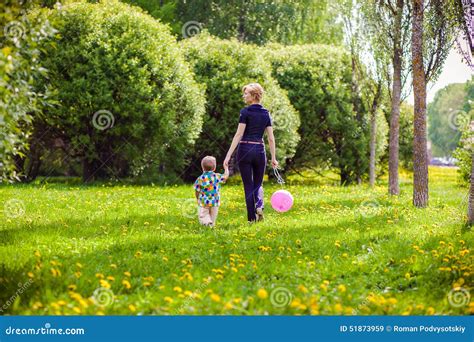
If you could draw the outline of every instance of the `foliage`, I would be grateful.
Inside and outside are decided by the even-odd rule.
[[[300,114],[302,123],[298,132],[302,138],[291,164],[294,168],[303,167],[316,167],[321,170],[332,166],[339,170],[341,178],[341,183],[346,184],[355,181],[358,174],[366,174],[368,167],[369,132],[370,127],[367,109],[361,104],[359,114],[353,111],[351,60],[350,55],[342,49],[323,45],[308,45],[285,47],[273,44],[268,46],[267,54],[272,63],[273,73],[282,87],[288,91],[289,98]],[[378,139],[382,145],[384,140],[383,125],[381,129]]]
[[[57,98],[60,105],[46,111],[35,119],[35,138],[64,146],[69,160],[82,160],[84,180],[90,180],[97,176],[120,177],[148,172],[157,173],[159,169],[171,173],[180,171],[184,167],[186,155],[192,147],[200,132],[204,107],[203,91],[195,82],[192,74],[168,28],[137,8],[113,0],[96,4],[74,3],[60,9],[36,11],[31,16],[32,20],[50,20],[59,32],[53,40],[57,47],[46,49],[41,58],[49,72],[48,77],[40,80],[38,86],[47,83],[59,90]]]
[[[459,171],[462,181],[469,185],[470,179],[471,181],[472,160],[474,153],[474,81],[474,76],[466,84],[466,97],[463,108],[463,113],[465,113],[464,120],[459,123],[465,122],[460,128],[462,133],[458,146],[453,155],[458,161]]]
[[[463,122],[466,116],[463,107],[466,100],[466,84],[451,84],[437,92],[433,100],[428,106],[427,112],[428,118],[428,128],[430,141],[432,142],[433,152],[434,156],[450,156],[458,144],[461,134],[459,127]]]
[[[37,92],[32,85],[34,79],[46,74],[46,69],[41,65],[39,44],[54,33],[54,29],[46,22],[34,24],[28,21],[25,15],[25,9],[19,1],[5,1],[0,3],[0,44],[1,48],[0,53],[0,182],[18,179],[19,175],[16,171],[14,157],[24,155],[28,147],[27,140],[31,132],[31,126],[32,114],[51,103],[49,89],[45,88]]]
[[[264,88],[266,92],[263,99],[263,105],[269,110],[273,120],[273,125],[277,149],[275,154],[283,167],[286,159],[293,157],[299,138],[297,131],[300,122],[298,114],[290,103],[285,92],[271,75],[271,67],[262,52],[256,46],[243,44],[235,40],[223,40],[211,36],[206,31],[181,43],[188,61],[193,65],[197,80],[206,85],[207,108],[202,133],[196,144],[196,152],[193,156],[193,166],[188,173],[193,177],[200,173],[200,159],[207,154],[215,155],[219,164],[223,161],[238,125],[239,112],[245,105],[242,99],[242,87],[246,84],[253,82],[259,82]]]

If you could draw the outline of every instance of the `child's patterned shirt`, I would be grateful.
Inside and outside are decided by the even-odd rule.
[[[212,172],[214,171],[206,171],[200,176],[196,180],[194,184],[194,189],[199,192],[199,205],[202,207],[211,207],[220,205],[220,183],[225,182],[225,179],[223,174]]]

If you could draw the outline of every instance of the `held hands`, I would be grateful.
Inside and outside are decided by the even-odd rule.
[[[224,169],[228,169],[229,165],[230,158],[228,157],[226,157],[223,163]]]

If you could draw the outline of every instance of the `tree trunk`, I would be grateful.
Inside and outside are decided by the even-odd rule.
[[[369,178],[371,188],[375,185],[375,171],[376,149],[376,134],[377,132],[376,117],[379,101],[381,94],[382,81],[378,81],[376,93],[373,100],[372,105],[370,116],[370,151],[369,174]]]
[[[82,165],[83,167],[82,180],[84,183],[91,182],[95,179],[95,173],[94,162],[91,162],[87,160],[87,157],[85,157],[84,156]]]
[[[393,79],[392,98],[391,109],[390,126],[389,149],[389,194],[394,195],[398,195],[399,193],[398,166],[399,162],[399,124],[400,108],[401,90],[402,54],[401,39],[402,21],[404,4],[404,0],[397,0],[397,10],[394,31],[394,44],[393,67]]]
[[[352,82],[351,81],[352,100],[353,108],[356,114],[356,119],[357,123],[361,128],[362,124],[362,119],[360,102],[359,97],[359,86],[357,74],[357,69],[356,52],[354,47],[355,43],[353,41],[351,44],[351,60]],[[356,178],[357,184],[362,184],[361,165],[361,156],[358,150],[355,151],[356,165]]]
[[[474,154],[471,154],[471,165],[472,163],[471,170],[471,180],[469,196],[468,211],[468,224],[471,225],[474,223]]]
[[[412,42],[412,59],[413,79],[414,101],[414,132],[413,155],[414,170],[413,193],[413,204],[417,207],[422,208],[428,206],[428,172],[427,149],[426,124],[426,83],[423,62],[423,20],[424,0],[413,0]]]

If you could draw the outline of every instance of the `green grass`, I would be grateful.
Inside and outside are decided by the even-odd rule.
[[[400,197],[388,197],[385,180],[374,189],[363,186],[342,187],[295,175],[289,178],[286,187],[295,197],[294,207],[288,213],[278,214],[269,206],[269,196],[280,186],[265,182],[266,218],[263,223],[247,225],[242,188],[236,176],[222,190],[222,201],[216,229],[200,227],[195,216],[192,186],[188,185],[161,187],[157,186],[107,185],[86,186],[64,183],[0,186],[0,209],[4,209],[0,227],[0,307],[4,314],[159,314],[225,314],[236,315],[259,314],[468,314],[473,311],[473,304],[460,305],[473,285],[472,231],[464,226],[467,189],[458,187],[456,170],[445,168],[430,168],[430,207],[416,210],[411,204],[412,186],[408,174],[402,174]],[[459,288],[453,297],[454,306],[447,301],[450,289]],[[16,202],[24,205],[24,215],[12,209]]]

